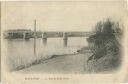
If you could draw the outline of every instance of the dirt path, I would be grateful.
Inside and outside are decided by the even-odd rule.
[[[68,73],[66,74],[70,73],[68,74],[75,73],[83,73],[86,68],[87,63],[86,62],[89,56],[89,53],[85,54],[81,54],[73,55],[68,55],[58,56],[54,58],[52,58],[40,64],[32,66],[28,68],[18,71],[18,72],[25,73],[53,73],[51,74],[55,73],[59,74],[60,73]]]

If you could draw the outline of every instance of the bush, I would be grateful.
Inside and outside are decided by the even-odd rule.
[[[90,48],[93,54],[93,57],[94,55],[97,59],[103,57],[103,56],[107,56],[108,52],[110,53],[111,52],[113,57],[118,55],[118,57],[121,53],[121,43],[120,45],[121,41],[122,31],[118,22],[114,22],[109,19],[104,20],[106,21],[101,21],[97,23],[95,27],[94,34],[90,36],[87,40],[89,43]]]

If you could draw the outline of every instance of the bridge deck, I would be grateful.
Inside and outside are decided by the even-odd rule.
[[[59,37],[63,37],[63,34],[66,33],[67,33],[67,36],[70,37],[88,37],[93,34],[89,32],[42,32],[42,34],[46,33],[48,39],[49,38],[54,38]]]
[[[67,36],[70,37],[88,37],[93,34],[90,32],[61,32],[57,31],[55,32],[49,31],[51,32],[44,32],[38,31],[37,30],[36,35],[38,38],[43,38],[41,37],[45,34],[47,38],[54,38],[63,37],[63,34],[66,33],[67,33]],[[34,37],[34,33],[36,32],[32,31],[18,31],[14,30],[16,31],[7,31],[3,33],[7,36],[15,34],[20,34],[18,35],[24,34],[22,35],[28,34],[26,35],[31,35],[31,37]]]

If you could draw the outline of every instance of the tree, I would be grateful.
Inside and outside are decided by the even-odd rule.
[[[120,40],[122,39],[120,39],[122,35],[122,29],[121,31],[120,26],[118,22],[115,22],[111,21],[109,18],[104,21],[100,21],[96,24],[95,28],[94,35],[91,35],[87,40],[89,43],[90,48],[93,54],[92,56],[93,56],[98,59],[104,56],[109,52],[113,53],[115,55],[120,54],[120,45],[121,47]]]

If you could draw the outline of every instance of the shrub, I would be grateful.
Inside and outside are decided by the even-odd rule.
[[[90,36],[87,40],[89,43],[90,48],[93,54],[93,56],[97,57],[97,59],[102,57],[105,56],[108,52],[110,53],[111,51],[112,55],[110,56],[114,56],[118,55],[119,56],[121,52],[121,48],[120,50],[121,44],[120,45],[121,41],[122,31],[118,22],[115,22],[111,20],[109,18],[104,21],[101,21],[97,23],[95,27],[94,34]]]

